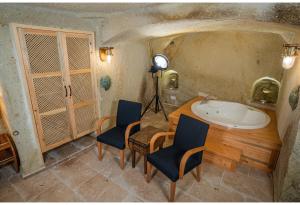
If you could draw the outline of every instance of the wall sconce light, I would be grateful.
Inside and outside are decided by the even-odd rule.
[[[300,49],[300,44],[284,44],[284,50],[282,63],[282,67],[285,69],[289,69],[293,67],[295,60],[298,55],[298,54],[297,50]]]
[[[111,61],[111,59],[113,55],[112,50],[115,48],[111,47],[100,47],[99,50],[100,59],[101,61],[110,63]]]

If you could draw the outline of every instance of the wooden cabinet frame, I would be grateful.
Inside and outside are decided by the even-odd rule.
[[[97,100],[97,90],[95,72],[95,52],[94,33],[92,32],[44,27],[11,23],[10,25],[11,33],[13,36],[13,42],[15,49],[21,79],[26,91],[26,99],[32,114],[33,122],[35,122],[35,132],[40,144],[42,152],[45,152],[61,145],[74,139],[76,139],[89,133],[93,132],[97,129],[97,125],[96,121],[99,115],[99,110]],[[54,143],[46,146],[43,132],[38,104],[37,103],[37,98],[36,93],[34,90],[33,78],[52,77],[59,76],[62,80],[62,86],[70,90],[66,91],[65,102],[65,108],[58,108],[55,110],[42,113],[48,115],[59,113],[65,111],[67,114],[69,122],[71,135],[70,138],[67,137],[60,141]],[[29,59],[25,42],[25,38],[24,31],[44,35],[50,36],[52,35],[56,36],[60,66],[60,72],[52,72],[36,73],[34,74],[30,73],[30,67]],[[89,68],[70,71],[69,64],[66,39],[68,36],[88,39],[89,45]],[[71,80],[71,74],[78,75],[85,73],[89,75],[91,83],[90,87],[92,90],[92,98],[76,104],[73,103],[73,98],[70,93],[72,85]],[[94,120],[95,122],[92,128],[79,133],[76,128],[75,109],[86,106],[93,106]],[[68,91],[70,95],[66,95]]]

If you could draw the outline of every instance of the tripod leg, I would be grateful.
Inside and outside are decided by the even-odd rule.
[[[150,102],[146,107],[144,111],[141,116],[142,118],[143,116],[149,108],[152,103],[156,97],[155,95]]]
[[[162,103],[158,97],[158,99],[159,103],[161,107],[166,120],[167,122],[168,120],[168,118],[165,111]]]

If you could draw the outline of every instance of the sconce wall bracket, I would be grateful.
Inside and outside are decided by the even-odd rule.
[[[110,56],[112,56],[113,55],[112,50],[115,48],[113,47],[100,47],[99,50],[99,54],[100,60],[104,62],[107,61],[107,57]]]

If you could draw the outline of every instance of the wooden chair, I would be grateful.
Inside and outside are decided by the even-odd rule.
[[[206,148],[204,146],[209,127],[209,125],[205,123],[192,118],[185,115],[181,115],[179,121],[176,132],[164,132],[158,133],[154,135],[150,142],[150,152],[147,156],[147,182],[149,183],[151,179],[151,175],[152,165],[154,166],[164,174],[171,180],[170,193],[169,201],[174,201],[175,195],[176,186],[176,182],[178,179],[182,179],[185,174],[196,168],[196,180],[200,181],[201,164],[202,160],[203,152]],[[156,141],[161,137],[165,137],[166,136],[174,136],[174,141],[173,145],[166,148],[160,149],[154,153],[154,146]]]
[[[124,156],[125,152],[124,151],[127,146],[128,148],[128,140],[129,136],[139,131],[140,129],[142,103],[133,102],[122,100],[118,101],[118,107],[116,121],[116,126],[102,133],[101,127],[106,120],[114,118],[113,116],[108,116],[104,117],[99,120],[99,127],[97,139],[98,153],[98,159],[102,161],[102,145],[103,143],[114,147],[120,149],[120,165],[121,169],[124,169]]]

